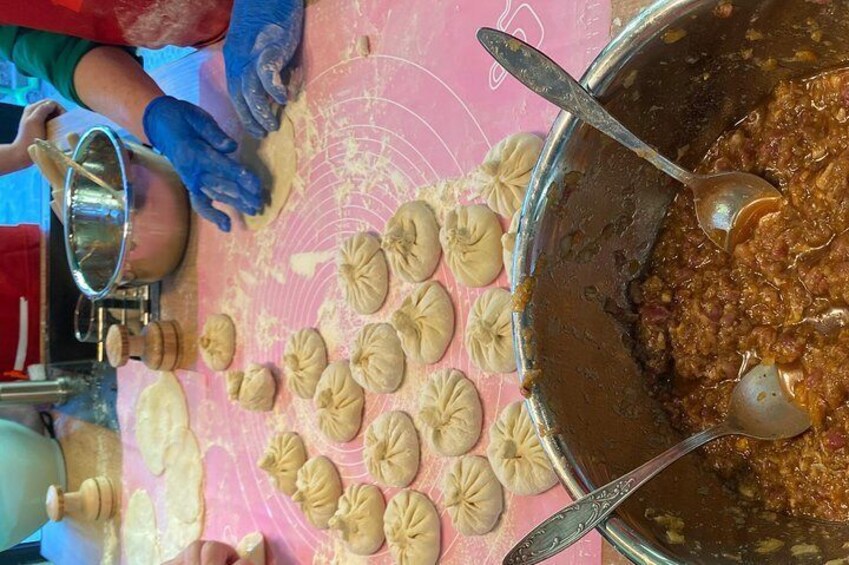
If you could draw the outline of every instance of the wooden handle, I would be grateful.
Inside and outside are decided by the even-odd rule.
[[[117,507],[117,501],[116,492],[110,480],[105,477],[97,477],[84,480],[78,492],[65,493],[60,485],[51,485],[48,489],[45,505],[48,516],[51,521],[57,522],[62,520],[66,517],[84,521],[93,521],[108,520],[115,514]]]

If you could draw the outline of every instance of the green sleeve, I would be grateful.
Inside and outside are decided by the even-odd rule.
[[[14,26],[0,26],[0,56],[12,62],[20,72],[26,75],[44,80],[51,84],[66,98],[86,108],[85,104],[80,100],[75,88],[73,78],[76,67],[83,56],[101,44],[80,38]],[[134,49],[127,50],[138,59]]]

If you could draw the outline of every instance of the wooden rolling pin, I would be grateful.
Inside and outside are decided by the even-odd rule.
[[[99,476],[87,479],[82,483],[78,492],[65,493],[59,485],[51,485],[48,489],[46,499],[46,510],[50,520],[55,522],[62,521],[65,517],[88,522],[107,520],[115,516],[119,503],[119,494],[108,477]]]

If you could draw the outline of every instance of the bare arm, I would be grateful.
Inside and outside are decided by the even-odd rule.
[[[74,72],[74,85],[80,99],[92,110],[105,116],[126,129],[141,140],[148,143],[142,122],[145,109],[152,100],[163,95],[163,91],[144,70],[137,60],[124,50],[116,47],[102,46],[89,51],[79,62]]]

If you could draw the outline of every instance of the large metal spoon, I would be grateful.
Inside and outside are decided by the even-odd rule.
[[[663,156],[637,137],[602,107],[595,98],[563,69],[543,53],[515,37],[492,28],[480,28],[477,33],[478,40],[495,59],[512,75],[534,92],[615,140],[671,177],[690,188],[693,192],[696,214],[699,224],[711,241],[724,250],[731,252],[736,244],[747,239],[760,218],[778,208],[782,195],[773,185],[756,175],[740,172],[729,172],[701,175],[685,170]]]
[[[513,565],[538,563],[560,552],[579,540],[609,516],[617,507],[640,487],[681,457],[709,442],[727,435],[742,435],[761,440],[774,440],[794,437],[807,430],[811,424],[808,413],[794,403],[785,385],[783,372],[774,365],[758,365],[744,375],[733,390],[727,415],[724,421],[685,440],[629,473],[586,495],[552,516],[524,537],[506,556],[503,563]]]

